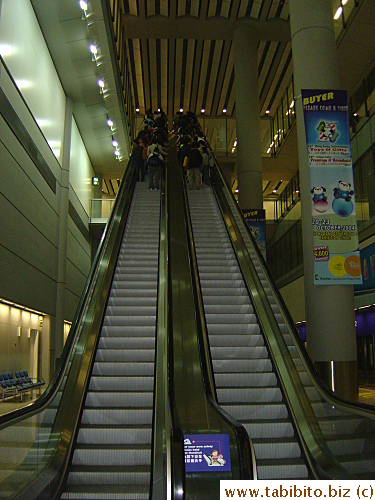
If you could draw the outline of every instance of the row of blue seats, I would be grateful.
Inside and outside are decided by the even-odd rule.
[[[27,371],[18,371],[13,374],[12,372],[4,373],[0,373],[0,386],[2,390],[2,401],[4,401],[5,397],[9,395],[16,397],[19,393],[21,402],[22,402],[23,398],[23,394],[30,391],[31,397],[32,400],[33,396],[33,390],[35,389],[39,390],[39,396],[41,393],[41,388],[46,382],[42,379],[32,380],[29,376]]]

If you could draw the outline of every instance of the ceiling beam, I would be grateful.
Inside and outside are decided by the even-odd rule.
[[[255,32],[258,39],[262,40],[286,42],[291,40],[289,22],[281,19],[271,19],[265,22],[261,22],[257,20],[249,18],[243,18],[236,20],[220,18],[200,19],[181,17],[173,20],[159,16],[154,16],[143,21],[138,17],[125,15],[123,18],[127,38],[151,39],[156,38],[173,40],[178,39],[188,39],[193,38],[197,40],[219,40],[232,39],[234,30],[240,26],[246,26],[251,30]]]

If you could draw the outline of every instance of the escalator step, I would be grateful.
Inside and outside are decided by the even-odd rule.
[[[72,464],[74,465],[78,464],[91,465],[125,465],[137,465],[146,466],[151,463],[151,450],[150,446],[138,445],[133,444],[127,445],[118,445],[114,446],[108,445],[100,445],[96,444],[90,445],[85,444],[83,445],[76,443]]]
[[[85,409],[89,409],[97,407],[104,408],[114,407],[119,409],[122,408],[153,408],[153,392],[146,392],[140,389],[140,391],[126,392],[115,391],[117,392],[88,391],[86,398]]]
[[[83,411],[81,423],[85,425],[107,425],[110,421],[113,425],[146,424],[152,425],[152,409],[147,408],[145,409],[129,409],[125,412],[123,408],[117,409],[100,408],[96,409],[87,409]]]
[[[97,376],[93,375],[90,380],[89,389],[91,391],[99,390],[104,391],[115,391],[117,387],[120,392],[126,391],[133,390],[133,391],[142,390],[148,391],[153,390],[154,383],[154,379],[153,375],[144,377],[140,376],[135,377],[133,376]]]
[[[308,471],[304,462],[302,459],[294,458],[287,458],[282,460],[261,460],[257,461],[258,479],[271,479],[275,478],[280,479],[308,479]]]
[[[218,400],[223,404],[234,403],[265,403],[282,402],[282,395],[280,389],[277,387],[266,387],[246,388],[247,387],[236,388],[232,387],[227,389],[217,389]]]
[[[152,430],[150,426],[116,426],[118,427],[110,426],[106,427],[100,426],[94,426],[81,426],[77,438],[77,442],[82,445],[89,444],[107,444],[118,445],[135,443],[148,445],[151,441]]]
[[[215,373],[229,373],[235,372],[239,373],[250,372],[272,372],[272,364],[269,358],[263,359],[238,360],[234,359],[228,360],[219,360],[213,359],[213,365]]]
[[[224,334],[220,335],[220,334],[215,335],[211,333],[209,340],[211,348],[218,347],[223,347],[236,346],[240,347],[263,346],[264,344],[264,339],[260,334],[242,335],[228,334],[230,335]]]
[[[98,349],[117,349],[121,350],[138,349],[155,349],[155,339],[151,337],[119,337],[100,337]]]
[[[207,324],[207,327],[209,335],[213,334],[216,335],[250,335],[259,336],[260,332],[259,324],[255,323],[253,324],[231,324],[233,325],[225,324]]]
[[[101,362],[95,364],[93,368],[93,375],[113,375],[117,376],[121,375],[128,376],[140,376],[153,375],[154,371],[154,362],[139,362],[119,363]]]
[[[125,330],[123,325],[119,325],[117,326],[103,325],[101,332],[101,336],[112,338],[119,337],[124,337],[125,334],[129,337],[135,337],[139,336],[141,338],[146,337],[151,337],[155,340],[155,326],[153,325],[148,326],[142,325],[127,325]]]
[[[266,387],[273,387],[277,386],[277,380],[276,376],[274,372],[246,373],[243,374],[234,372],[235,373],[218,373],[215,375],[216,387],[217,389],[221,389],[227,387],[236,388],[245,387],[255,387],[259,388]]]
[[[254,447],[256,455],[257,460],[270,459],[277,459],[282,460],[290,458],[300,458],[301,451],[298,443],[295,438],[262,439],[262,440],[253,438],[252,440]]]
[[[242,359],[264,359],[268,358],[268,352],[266,346],[253,346],[247,347],[239,346],[235,348],[233,344],[232,347],[229,351],[227,347],[217,347],[211,346],[211,351],[213,359],[216,361],[228,360],[232,359],[238,361]]]

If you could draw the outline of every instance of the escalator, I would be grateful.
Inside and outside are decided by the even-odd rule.
[[[136,499],[148,499],[150,492],[151,470],[151,446],[153,413],[158,272],[160,204],[160,191],[149,191],[145,183],[137,183],[135,189],[111,287],[107,306],[78,433],[67,483],[61,498],[101,498],[109,492],[122,498]]]
[[[301,457],[301,450],[294,434],[294,429],[279,387],[265,343],[227,232],[212,190],[209,188],[189,191],[188,198],[199,272],[218,400],[225,410],[244,425],[253,442],[257,460],[258,479],[286,478],[291,479],[306,479],[308,475],[307,467]]]

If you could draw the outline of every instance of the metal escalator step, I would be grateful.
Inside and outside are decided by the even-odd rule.
[[[257,460],[258,479],[291,479],[289,478],[298,479],[308,479],[308,470],[303,460],[296,458],[286,458],[282,460],[273,459],[275,460]]]
[[[123,408],[117,409],[100,408],[98,409],[90,409],[84,410],[81,422],[85,425],[107,425],[109,421],[115,425],[143,424],[147,424],[151,425],[152,419],[152,409],[147,408],[142,410],[138,409],[129,409],[125,412]]]
[[[217,389],[217,396],[221,404],[236,403],[234,404],[243,403],[257,403],[282,402],[282,393],[278,387],[270,387],[248,388],[244,387],[238,388],[230,387],[232,388],[225,388]]]
[[[147,279],[148,275],[153,279],[157,273],[158,269],[156,265],[131,264],[125,262],[120,266],[116,266],[116,271],[114,275],[114,280],[118,276],[123,274],[127,276],[128,275],[137,274],[140,279]]]
[[[60,499],[79,500],[116,500],[121,498],[123,500],[149,500],[150,490],[150,486],[148,485],[129,484],[123,485],[119,484],[109,485],[70,485],[68,484]]]
[[[227,387],[233,388],[234,387],[240,388],[241,387],[255,387],[259,388],[268,387],[273,387],[277,386],[277,380],[276,376],[274,372],[245,373],[238,373],[217,373],[215,376],[216,388],[221,389]]]
[[[141,317],[132,315],[134,316],[106,316],[103,322],[104,326],[120,326],[124,327],[129,326],[137,326],[141,325],[148,326],[156,326],[156,319],[155,315],[151,315],[146,317]]]
[[[239,290],[234,294],[232,289],[227,290],[225,295],[224,291],[221,291],[221,293],[217,293],[211,288],[205,288],[203,301],[205,305],[214,306],[220,306],[224,305],[228,307],[232,305],[252,305],[249,300],[248,294],[247,294],[245,289],[243,289],[243,293],[238,293],[242,290]]]
[[[133,362],[125,363],[115,363],[101,362],[99,363],[95,363],[93,369],[93,375],[112,375],[139,376],[154,375],[154,362],[141,362],[137,363]]]
[[[273,420],[276,421],[280,419],[287,419],[288,415],[287,409],[284,403],[262,404],[254,404],[249,405],[243,404],[222,404],[223,408],[231,415],[245,425],[255,423],[261,420],[267,423]],[[290,427],[293,434],[294,432],[292,426],[290,422]],[[252,434],[249,434],[249,436],[256,437]]]
[[[137,316],[141,316],[142,318],[156,315],[156,306],[152,305],[153,306],[137,305],[108,305],[106,310],[106,314],[110,315],[112,317]]]
[[[252,440],[254,447],[257,461],[265,459],[276,459],[283,460],[287,458],[300,458],[301,451],[298,443],[295,438],[279,438],[257,439],[253,438]]]
[[[243,298],[244,297],[248,299],[248,294],[246,288],[243,286],[238,286],[237,288],[233,287],[228,287],[224,286],[217,288],[209,286],[205,286],[201,282],[201,288],[203,296],[203,300],[210,297],[239,297]]]
[[[100,337],[99,342],[98,349],[115,349],[119,350],[144,349],[155,349],[155,339],[151,337]]]
[[[73,466],[69,474],[68,485],[114,485],[118,484],[131,485],[145,485],[149,486],[150,478],[150,470],[140,470],[139,467],[131,466],[101,466],[97,467],[93,466],[89,468],[81,465]]]
[[[146,289],[148,290],[156,287],[157,283],[156,284],[156,280],[152,280],[142,281],[141,282],[134,280],[129,280],[125,278],[122,280],[118,280],[113,282],[112,285],[112,289],[119,289],[124,288],[129,291],[133,289],[136,290]]]
[[[262,421],[254,421],[248,422],[240,420],[242,424],[245,428],[252,439],[258,439],[265,440],[263,439],[294,438],[294,429],[289,419],[285,418],[285,419],[266,420]]]
[[[242,279],[208,279],[204,280],[201,280],[201,284],[202,288],[232,288],[236,289],[239,287],[244,286],[243,283]]]
[[[157,273],[155,272],[149,272],[145,271],[142,273],[135,274],[129,273],[125,273],[115,274],[113,279],[113,283],[119,282],[122,283],[124,282],[129,283],[136,281],[138,285],[138,283],[151,283],[155,282],[156,284],[157,277]]]
[[[139,289],[122,287],[117,286],[116,288],[112,288],[110,294],[110,298],[119,298],[117,297],[126,298],[130,298],[136,300],[139,298],[156,298],[157,294],[157,289],[154,287],[151,288],[143,287]]]
[[[216,313],[210,314],[212,313],[206,313],[206,319],[207,323],[211,325],[217,324],[224,325],[245,324],[243,325],[258,324],[255,314],[251,313],[243,313],[239,314],[231,313],[222,313],[220,314]]]
[[[130,391],[124,392],[115,391],[111,392],[107,391],[106,392],[98,391],[89,391],[86,396],[85,409],[84,411],[94,408],[110,408],[112,407],[118,409],[123,408],[127,409],[144,408],[153,408],[153,392],[145,392],[141,390],[139,391]]]
[[[155,349],[127,349],[124,351],[117,349],[102,348],[97,350],[95,362],[139,362],[148,361],[146,362],[154,361],[155,353]]]
[[[135,336],[143,337],[147,336],[155,338],[155,325],[146,326],[142,325],[127,325],[125,329],[124,326],[120,325],[116,326],[110,325],[104,325],[101,331],[101,335],[107,337],[123,337],[125,333],[130,337],[137,337]]]
[[[116,387],[120,392],[131,390],[144,390],[148,391],[153,390],[154,382],[154,376],[145,376],[143,377],[139,376],[135,377],[131,376],[99,376],[93,375],[90,379],[89,390],[114,391]]]
[[[217,335],[256,335],[256,336],[260,334],[260,330],[258,322],[253,324],[207,324],[207,329],[210,336],[212,334]]]
[[[128,306],[126,307],[135,306],[151,306],[156,307],[157,301],[156,294],[135,297],[133,296],[124,296],[116,294],[111,294],[108,300],[108,306]]]
[[[204,307],[206,315],[213,314],[219,315],[220,314],[239,314],[237,315],[246,314],[254,314],[252,305],[250,303],[246,304],[221,304],[211,305],[204,303]]]
[[[152,429],[150,425],[137,426],[133,424],[132,426],[92,426],[94,425],[80,427],[77,438],[77,442],[81,444],[111,444],[116,445],[136,443],[141,444],[147,444],[151,442]]]
[[[213,360],[214,373],[235,372],[241,373],[248,372],[257,372],[272,371],[272,365],[270,359],[266,359],[236,360]]]
[[[137,465],[146,466],[151,463],[151,446],[130,444],[132,445],[118,445],[114,446],[108,445],[100,445],[96,444],[90,445],[76,443],[72,464],[77,465],[75,464],[96,465]]]
[[[227,335],[214,334],[210,334],[209,341],[211,348],[218,347],[231,347],[234,345],[239,347],[264,346],[264,339],[260,334],[242,335],[231,334]]]
[[[211,350],[212,358],[215,362],[220,360],[228,360],[232,359],[237,361],[241,359],[264,359],[268,358],[268,352],[266,346],[253,346],[249,347],[237,346],[232,345],[230,349],[226,347],[217,347],[211,346]]]

